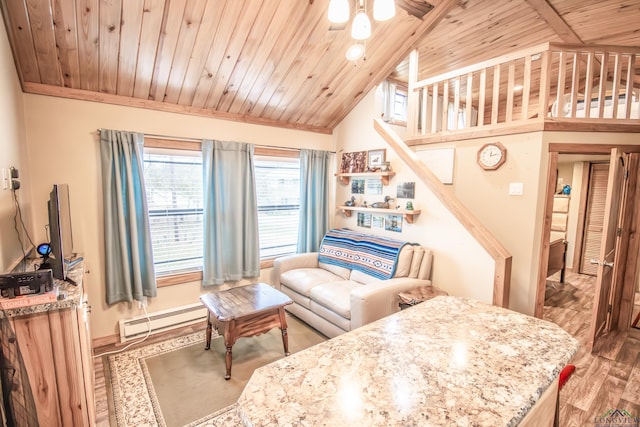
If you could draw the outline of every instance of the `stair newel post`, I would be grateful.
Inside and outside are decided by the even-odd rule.
[[[418,136],[418,129],[417,122],[418,118],[419,94],[416,90],[416,84],[418,80],[418,66],[419,54],[416,48],[411,51],[409,58],[408,94],[407,101],[407,128],[410,134],[414,136]],[[422,96],[426,96],[426,92],[425,94]]]

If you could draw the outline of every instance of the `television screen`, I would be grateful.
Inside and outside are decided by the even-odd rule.
[[[49,215],[49,224],[50,242],[53,260],[52,265],[53,273],[54,277],[63,280],[67,279],[67,263],[74,258],[71,221],[69,198],[69,189],[67,184],[55,184],[50,194],[50,198],[48,203]]]

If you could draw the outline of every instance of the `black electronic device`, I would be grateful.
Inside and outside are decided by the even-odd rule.
[[[82,258],[77,257],[73,250],[73,245],[70,208],[69,193],[69,188],[67,184],[55,184],[52,189],[48,203],[50,241],[51,255],[49,262],[52,269],[54,277],[61,280],[67,280],[67,270],[76,262]]]
[[[5,298],[14,298],[19,296],[32,295],[43,293],[53,290],[54,281],[53,278],[53,273],[51,269],[43,269],[30,272],[4,274],[0,275],[0,295]]]

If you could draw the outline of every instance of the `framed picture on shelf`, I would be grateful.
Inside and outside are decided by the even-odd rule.
[[[400,215],[386,215],[385,217],[384,226],[385,230],[390,231],[396,232],[400,232],[402,231],[402,227],[403,217]]]
[[[350,152],[342,154],[342,158],[340,172],[343,173],[360,173],[365,171],[366,165],[366,159],[367,151],[361,151],[359,152]]]
[[[386,149],[380,149],[376,150],[368,150],[368,168],[381,168],[382,164],[386,159]]]
[[[398,185],[397,188],[397,198],[404,198],[411,199],[415,198],[415,182],[405,182],[403,183]]]
[[[351,189],[352,194],[364,194],[365,192],[365,180],[363,179],[353,179],[352,178],[351,183],[352,191]]]

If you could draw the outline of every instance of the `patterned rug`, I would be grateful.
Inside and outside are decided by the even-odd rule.
[[[236,414],[235,402],[254,370],[265,364],[284,357],[280,330],[275,328],[267,333],[254,337],[240,339],[234,346],[233,370],[231,381],[224,381],[224,344],[214,330],[211,351],[204,351],[205,331],[197,332],[116,354],[104,356],[105,373],[112,425],[120,427],[143,426],[235,427],[243,425]],[[290,353],[294,353],[328,339],[293,316],[287,315]],[[163,415],[161,406],[168,412]]]
[[[139,426],[166,426],[144,359],[156,356],[198,343],[204,344],[205,332],[201,331],[194,333],[112,355],[106,356],[107,360],[111,387],[110,394],[113,404],[113,411],[116,424],[120,427]],[[234,408],[226,408],[191,424],[192,427],[212,425],[206,422],[230,411],[234,417],[235,413]]]

